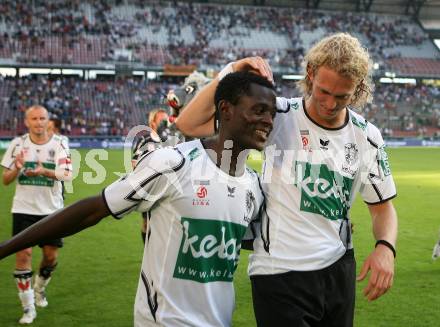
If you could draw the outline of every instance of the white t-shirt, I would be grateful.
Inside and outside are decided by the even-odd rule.
[[[13,201],[11,212],[35,215],[48,215],[63,207],[62,187],[61,182],[44,176],[28,177],[23,174],[24,169],[34,169],[39,161],[44,168],[52,170],[62,174],[72,171],[72,167],[68,145],[59,135],[53,135],[47,143],[41,145],[33,143],[28,133],[24,135],[13,139],[3,157],[1,164],[4,168],[12,169],[15,163],[16,154],[23,153],[24,159],[24,167],[17,177],[16,189]]]
[[[108,186],[103,192],[104,199],[113,215],[119,218],[131,211],[150,212],[150,217],[141,271],[135,303],[135,326],[230,326],[235,302],[233,283],[233,274],[237,266],[242,239],[249,223],[257,215],[263,201],[263,197],[257,174],[248,168],[241,177],[232,177],[219,170],[211,160],[199,140],[180,144],[173,148],[163,148],[148,153],[140,158],[134,172]]]
[[[322,269],[337,261],[347,249],[352,248],[350,232],[349,210],[358,191],[366,203],[371,204],[384,202],[396,196],[396,191],[384,146],[384,142],[378,129],[350,109],[348,119],[340,129],[327,129],[318,125],[310,119],[304,109],[302,98],[277,98],[278,112],[274,122],[274,127],[265,150],[265,161],[261,180],[267,203],[267,208],[262,219],[262,235],[254,241],[254,252],[251,256],[248,271],[250,275],[271,274],[283,273],[289,271],[308,271]]]

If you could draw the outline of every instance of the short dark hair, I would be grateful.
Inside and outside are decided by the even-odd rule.
[[[60,119],[58,118],[50,118],[50,121],[52,121],[54,125],[54,127],[58,129],[59,130],[61,130],[62,123]]]
[[[239,99],[244,95],[251,96],[251,84],[257,84],[268,88],[275,91],[274,85],[265,78],[259,75],[249,72],[238,71],[226,75],[219,83],[216,89],[214,97],[215,109],[214,129],[217,133],[220,119],[220,112],[219,107],[220,101],[225,100],[234,105],[238,103]]]
[[[226,75],[219,83],[216,89],[215,93],[214,100],[216,111],[218,111],[218,107],[221,100],[225,100],[234,105],[238,103],[239,99],[244,95],[251,96],[251,84],[257,84],[268,88],[275,91],[274,85],[265,78],[259,75],[250,72],[246,72],[238,71]]]

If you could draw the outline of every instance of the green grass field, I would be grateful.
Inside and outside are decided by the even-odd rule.
[[[367,282],[358,283],[354,326],[424,326],[438,326],[440,319],[438,307],[440,300],[440,262],[431,262],[432,248],[437,239],[440,225],[440,148],[402,148],[389,150],[391,166],[398,190],[398,196],[394,201],[399,217],[399,234],[394,287],[384,296],[371,304],[362,297],[362,289]],[[143,249],[139,229],[141,220],[139,214],[132,214],[119,221],[109,218],[92,228],[65,239],[65,246],[61,252],[58,268],[48,289],[49,307],[39,310],[33,326],[88,326],[132,326],[133,305]],[[74,193],[67,195],[66,204],[100,192],[104,186],[117,178],[113,172],[123,172],[122,151],[109,151],[108,160],[97,160],[106,168],[107,174],[104,182],[83,162],[87,151],[81,151],[82,158],[80,172],[73,184]],[[15,284],[12,275],[14,260],[13,255],[0,262],[0,327],[17,326],[21,312]],[[248,251],[244,251],[235,277],[236,295],[236,309],[233,322],[234,326],[255,326],[249,282],[246,273]],[[359,198],[351,212],[355,227],[354,238],[358,268],[374,246],[369,215],[366,207]],[[7,187],[0,185],[0,241],[10,237],[11,229],[10,207],[14,190],[13,185]],[[83,173],[92,172],[92,177],[97,177],[94,185],[86,185],[83,181]],[[40,249],[34,248],[34,266],[36,270],[40,257]],[[258,165],[258,161],[252,161],[252,165]]]

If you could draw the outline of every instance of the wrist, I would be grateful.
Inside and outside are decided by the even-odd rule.
[[[382,245],[388,248],[392,253],[394,258],[396,258],[396,251],[394,246],[389,242],[385,240],[381,239],[376,241],[375,248],[379,245]]]
[[[217,77],[220,82],[226,75],[227,75],[234,72],[233,66],[234,62],[230,62],[218,73]]]

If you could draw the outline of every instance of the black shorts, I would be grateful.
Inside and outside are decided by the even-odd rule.
[[[33,215],[18,213],[13,213],[13,236],[19,233],[35,223],[46,217],[48,215]],[[47,245],[54,246],[59,248],[63,247],[63,238],[57,238],[59,239],[45,240],[38,244],[40,248]]]
[[[329,267],[315,271],[292,271],[285,273],[273,275],[259,275],[251,276],[253,303],[257,326],[262,327],[292,327],[349,327],[353,326],[355,298],[355,285],[356,267],[353,250],[348,250],[343,257]]]

